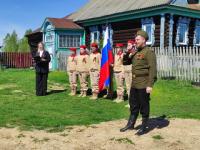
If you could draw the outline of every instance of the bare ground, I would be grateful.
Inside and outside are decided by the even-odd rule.
[[[36,130],[32,131],[21,131],[16,128],[13,129],[9,128],[0,128],[0,150],[200,150],[200,120],[184,119],[171,119],[169,120],[156,118],[150,120],[148,133],[142,136],[135,135],[137,130],[131,130],[124,133],[119,132],[119,129],[125,125],[127,121],[125,120],[112,121],[88,126],[77,126],[67,127],[63,132],[53,133],[49,133],[45,131],[40,131]],[[140,125],[141,121],[139,120],[136,125],[136,129]]]

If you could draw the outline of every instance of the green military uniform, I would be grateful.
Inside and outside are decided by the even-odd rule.
[[[137,49],[137,52],[133,55],[132,60],[132,86],[131,86],[129,102],[130,108],[130,116],[129,121],[126,127],[121,129],[122,132],[127,130],[134,126],[135,123],[139,113],[141,113],[143,119],[142,130],[141,128],[142,133],[144,132],[144,128],[146,128],[147,121],[149,117],[150,106],[149,102],[150,98],[150,94],[146,92],[146,88],[149,87],[153,87],[154,81],[155,83],[157,73],[156,64],[156,57],[154,51],[152,51],[150,47],[145,46]],[[147,40],[148,40],[148,36],[146,32],[142,31],[140,31],[136,34],[143,37]]]
[[[132,60],[132,88],[141,89],[143,89],[147,87],[153,87],[154,81],[155,81],[156,73],[156,58],[155,53],[147,46],[142,49],[138,49],[137,53],[134,56]]]

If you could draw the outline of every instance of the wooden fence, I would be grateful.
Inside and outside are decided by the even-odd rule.
[[[0,52],[0,65],[3,66],[7,67],[8,68],[28,68],[32,66],[33,66],[32,57],[31,53],[27,53],[13,52]]]
[[[196,82],[200,82],[200,49],[196,47],[182,47],[166,48],[162,49],[158,47],[156,48],[154,48],[157,58],[157,62],[158,76],[160,78],[175,78],[179,80],[184,80]]]

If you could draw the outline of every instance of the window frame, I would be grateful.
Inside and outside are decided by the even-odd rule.
[[[79,48],[81,44],[81,38],[82,40],[81,34],[59,34],[58,37],[58,47],[61,48],[68,48],[72,47]],[[59,45],[62,44],[60,42],[61,38],[60,40],[61,36],[65,36],[68,38],[64,39],[63,37],[62,42],[69,42],[70,43],[70,42],[74,43],[74,41],[77,42],[73,39],[75,38],[70,39],[70,36],[79,36],[80,38],[79,37],[80,42],[79,40],[79,46],[75,46],[72,44],[74,46],[71,46],[71,44],[66,44],[66,46],[61,45],[63,46]]]
[[[179,17],[179,19],[177,25],[176,40],[176,45],[178,46],[182,45],[185,46],[189,44],[189,36],[188,38],[189,29],[190,19],[185,17]],[[180,31],[182,26],[185,26],[186,28],[185,32],[183,33],[184,37],[183,42],[180,42]]]
[[[150,18],[148,18],[142,19],[142,29],[145,31],[147,31],[147,26],[150,26],[151,30],[151,34],[150,32],[151,35],[147,35],[149,36],[148,42],[147,40],[146,43],[148,45],[154,45],[155,41],[155,34],[154,36],[155,32],[154,34],[155,30],[155,24],[152,17]]]
[[[194,38],[193,45],[196,46],[200,46],[200,20],[196,20],[194,34]],[[199,36],[198,35],[199,38],[199,43],[197,43],[197,33]]]

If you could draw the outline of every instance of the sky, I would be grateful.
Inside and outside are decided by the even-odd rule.
[[[17,33],[19,38],[23,37],[24,34],[27,29],[31,29],[34,30],[41,26],[43,22],[46,17],[53,17],[60,18],[65,16],[73,12],[74,12],[80,8],[90,0],[0,0],[0,47],[3,43],[4,36],[8,33],[12,33],[14,29]]]

